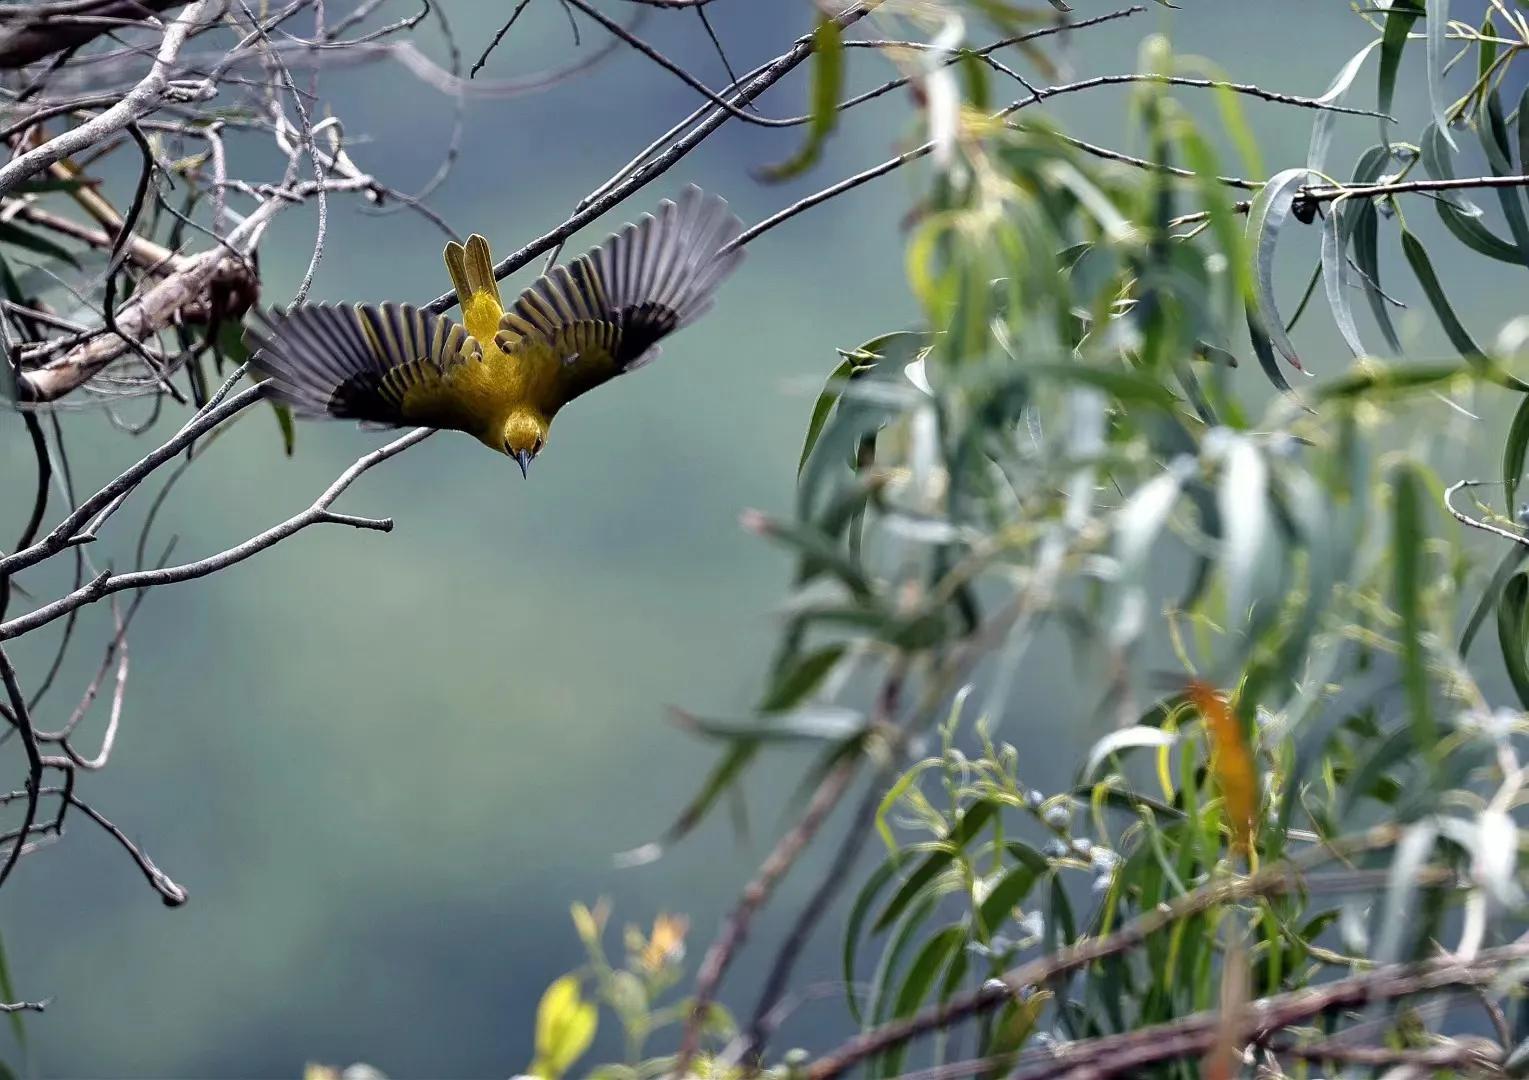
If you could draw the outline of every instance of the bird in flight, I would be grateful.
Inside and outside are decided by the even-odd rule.
[[[710,307],[716,289],[744,256],[741,248],[723,250],[743,228],[724,200],[691,186],[676,201],[663,200],[656,215],[647,214],[571,264],[554,268],[526,289],[509,308],[503,307],[487,241],[475,233],[464,245],[449,242],[443,254],[462,310],[462,324],[405,304],[301,305],[288,312],[254,310],[246,332],[254,368],[266,377],[267,393],[304,418],[352,419],[379,426],[421,426],[462,431],[514,459],[523,473],[545,447],[552,418],[570,400],[657,357],[661,339],[692,322]]]

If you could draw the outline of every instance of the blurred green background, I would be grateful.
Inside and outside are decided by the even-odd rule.
[[[611,856],[657,837],[694,789],[714,753],[669,724],[667,706],[741,717],[759,690],[788,561],[735,525],[743,508],[787,509],[811,396],[836,361],[833,351],[916,319],[902,273],[900,221],[923,177],[910,168],[764,235],[707,319],[670,342],[660,363],[569,408],[530,478],[461,436],[439,436],[365,477],[338,509],[398,519],[391,536],[318,527],[213,580],[154,593],[133,628],[127,713],[110,768],[83,779],[82,794],[125,828],[192,896],[184,909],[166,910],[120,850],[82,821],[61,844],[25,860],[0,898],[0,926],[19,994],[55,1000],[26,1026],[37,1073],[54,1076],[293,1076],[306,1061],[369,1061],[392,1076],[506,1076],[527,1064],[533,1006],[550,979],[582,962],[568,904],[610,896],[617,927],[675,909],[692,917],[692,964],[777,831],[803,759],[772,755],[749,778],[752,834],[740,837],[723,813],[654,864],[618,870]],[[563,218],[575,200],[696,103],[693,92],[626,51],[586,76],[530,97],[470,101],[461,161],[433,202],[461,232],[484,231],[503,254]],[[1210,57],[1242,81],[1314,96],[1369,36],[1347,5],[1323,0],[1184,0],[1079,36],[1058,59],[1072,77],[1134,70],[1141,35],[1166,29],[1178,50]],[[178,560],[217,550],[301,508],[346,464],[384,438],[342,425],[300,427],[295,458],[283,458],[274,420],[258,409],[207,454],[163,508],[159,536],[179,535]],[[614,226],[692,180],[727,196],[749,222],[846,173],[889,157],[912,130],[907,97],[894,95],[849,115],[822,165],[798,183],[765,187],[750,170],[789,154],[800,134],[730,124],[610,220]],[[320,84],[362,167],[407,191],[423,182],[444,152],[452,103],[387,62],[330,70]],[[412,214],[376,217],[337,197],[313,299],[431,299],[446,288],[438,233]],[[1020,747],[1023,775],[1061,784],[1092,737],[1067,666],[1045,649],[1024,671],[1000,735]],[[720,2],[708,9],[738,71],[773,55],[811,23],[807,3]],[[493,78],[545,67],[574,54],[564,14],[550,1],[534,4],[479,77]],[[1517,273],[1444,247],[1436,257],[1485,340],[1523,288]],[[91,491],[148,448],[88,410],[63,415],[78,489]],[[723,999],[745,1010],[791,907],[814,883],[810,858],[758,922]],[[1129,148],[1124,88],[1107,88],[1059,101],[1046,112],[1082,138]],[[261,254],[268,301],[288,299],[308,262],[312,208],[286,212]],[[1268,172],[1303,162],[1312,113],[1247,101]],[[718,86],[726,80],[695,18],[659,11],[642,32]],[[4,536],[14,536],[31,496],[31,456],[18,423],[0,424]],[[97,662],[108,616],[98,609],[40,724],[57,727]],[[505,4],[445,3],[469,61],[505,15]],[[788,1036],[823,1043],[849,1024],[835,996],[804,1006]],[[1328,322],[1318,314],[1296,338],[1319,372],[1347,363]],[[828,921],[804,965],[802,985],[835,977],[838,919]],[[1316,230],[1281,249],[1291,304],[1315,259]],[[1343,119],[1331,162],[1343,170],[1373,138],[1373,120]],[[126,512],[91,554],[101,564],[130,560],[136,519]],[[801,111],[805,82],[795,77],[763,99],[770,116]],[[270,148],[234,142],[230,168],[240,176],[271,167]],[[1404,134],[1421,127],[1421,66],[1403,84]],[[857,87],[894,74],[877,56],[852,56]],[[49,642],[18,649],[23,675],[36,679]],[[47,596],[64,582],[40,573],[21,583]],[[416,38],[433,56],[445,55],[428,20]],[[1352,101],[1371,104],[1374,75],[1365,74]],[[576,237],[575,252],[604,236],[603,227]],[[1076,0],[1079,17],[1116,6]],[[1209,118],[1214,102],[1179,94]],[[583,51],[602,34],[583,25]],[[1251,362],[1237,378],[1262,383]]]

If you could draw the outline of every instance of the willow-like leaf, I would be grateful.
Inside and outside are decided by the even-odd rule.
[[[1254,316],[1271,344],[1298,370],[1304,370],[1298,355],[1284,328],[1277,306],[1273,281],[1274,258],[1280,231],[1289,219],[1294,200],[1309,174],[1305,168],[1293,168],[1277,173],[1258,193],[1249,209],[1246,233],[1253,260],[1253,276],[1256,301]]]
[[[817,162],[828,139],[837,125],[839,104],[845,80],[844,50],[841,27],[837,21],[825,15],[820,18],[813,35],[814,53],[810,91],[811,109],[806,140],[794,155],[785,161],[759,170],[759,174],[765,181],[778,182],[798,176]]]

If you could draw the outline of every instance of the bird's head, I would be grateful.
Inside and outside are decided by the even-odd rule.
[[[503,452],[515,460],[525,476],[531,462],[545,446],[549,425],[547,418],[539,413],[529,410],[518,410],[510,414],[503,427]]]

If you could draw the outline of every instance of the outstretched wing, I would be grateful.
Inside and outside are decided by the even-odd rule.
[[[695,320],[710,307],[716,288],[744,257],[741,248],[725,252],[721,249],[740,234],[743,225],[720,197],[706,195],[692,185],[683,192],[678,203],[664,199],[657,213],[625,227],[604,244],[566,266],[557,267],[528,288],[502,317],[496,344],[525,362],[556,364],[554,408],[618,375],[637,368],[657,357],[659,340]]]
[[[301,306],[288,313],[253,311],[246,332],[254,367],[268,378],[268,392],[303,417],[347,418],[387,425],[420,425],[471,430],[476,413],[473,396],[460,376],[469,363],[482,358],[481,345],[451,320],[404,305],[338,307],[318,304]]]

